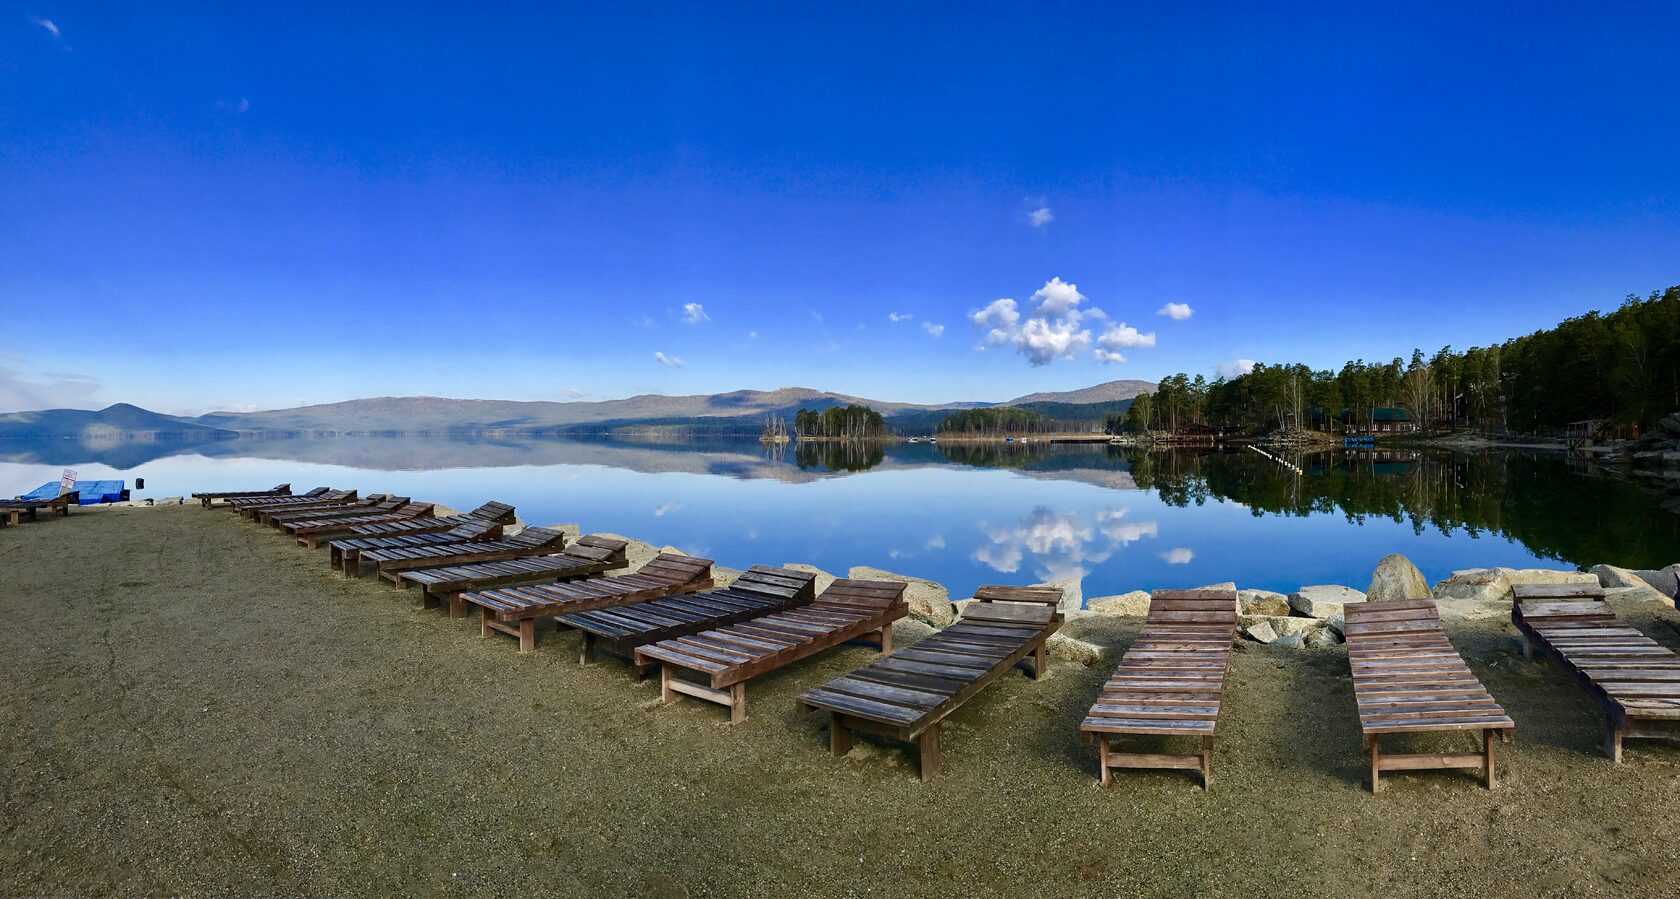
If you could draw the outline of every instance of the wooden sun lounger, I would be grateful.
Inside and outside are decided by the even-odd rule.
[[[332,541],[330,563],[331,569],[353,576],[359,573],[360,553],[367,550],[443,545],[494,540],[501,537],[504,525],[498,522],[484,521],[468,521],[446,531],[371,537],[349,537]],[[434,519],[420,519],[427,522]]]
[[[487,637],[496,632],[518,637],[521,652],[533,651],[535,642],[535,624],[538,618],[623,606],[678,594],[698,592],[712,588],[712,560],[688,556],[678,553],[662,553],[634,574],[612,577],[593,577],[575,581],[460,594],[461,602],[480,606],[481,636]]]
[[[271,496],[261,496],[245,498],[230,498],[220,508],[237,511],[264,505],[309,502],[334,492],[330,487],[317,487],[303,494],[290,494]]]
[[[346,570],[353,576],[359,576],[362,563],[374,563],[378,576],[396,584],[402,572],[415,569],[443,567],[470,563],[555,554],[565,547],[565,535],[560,531],[547,528],[526,528],[514,536],[493,540],[431,546],[401,547],[361,551],[355,570]]]
[[[627,540],[587,534],[555,554],[465,564],[400,572],[397,580],[398,586],[420,585],[422,609],[440,605],[449,608],[451,618],[465,618],[468,604],[460,599],[464,592],[582,578],[628,567]]]
[[[260,513],[267,512],[297,511],[328,508],[357,501],[357,490],[340,490],[327,492],[311,497],[285,497],[252,501],[251,503],[230,504],[237,512],[242,519],[253,520],[257,519]]]
[[[843,579],[835,581],[811,604],[727,626],[667,640],[638,648],[634,654],[637,664],[661,664],[661,699],[669,704],[681,693],[729,707],[733,724],[746,720],[746,688],[748,680],[852,640],[873,636],[884,657],[892,652],[891,623],[908,615],[904,583]],[[691,671],[709,680],[709,686],[679,676],[679,671]]]
[[[941,766],[940,723],[999,676],[1031,655],[1033,679],[1041,678],[1045,669],[1044,643],[1063,623],[1058,607],[1064,593],[1058,588],[982,587],[957,622],[892,655],[800,695],[798,702],[803,709],[829,712],[831,750],[837,758],[851,751],[853,730],[917,744],[920,775],[924,781],[938,773]]]
[[[287,522],[306,520],[323,520],[338,517],[348,517],[388,511],[410,501],[409,497],[395,497],[385,494],[375,494],[350,501],[312,503],[296,507],[254,509],[253,518],[263,525],[281,528]]]
[[[1445,635],[1434,600],[1416,599],[1351,603],[1344,607],[1347,648],[1364,739],[1371,756],[1371,790],[1379,791],[1382,771],[1433,769],[1481,768],[1488,789],[1496,785],[1494,746],[1496,736],[1510,742],[1515,724],[1486,690]],[[1383,754],[1378,740],[1382,734],[1480,730],[1481,751],[1466,753]]]
[[[1575,679],[1600,708],[1605,720],[1605,752],[1615,763],[1621,763],[1623,738],[1680,738],[1680,656],[1617,617],[1600,587],[1569,585],[1517,585],[1513,587],[1512,620],[1521,635],[1526,656],[1550,656]]]
[[[38,510],[45,509],[49,511],[49,516],[68,517],[71,508],[79,505],[79,491],[71,490],[51,499],[16,499],[0,501],[0,516],[4,516],[8,523],[14,525],[20,524],[24,516],[31,520],[37,520]]]
[[[815,573],[755,565],[725,588],[558,616],[557,624],[584,632],[579,664],[591,664],[598,649],[633,660],[636,647],[779,612],[810,603],[815,599]],[[635,665],[640,676],[650,673],[654,665]]]
[[[264,491],[225,491],[192,493],[191,498],[200,500],[203,507],[208,508],[217,500],[228,501],[234,499],[250,499],[262,497],[290,496],[292,486],[288,483],[283,483]]]
[[[1204,790],[1211,785],[1211,761],[1224,684],[1238,625],[1235,590],[1157,590],[1152,593],[1144,628],[1110,676],[1080,727],[1084,738],[1098,743],[1100,784],[1109,784],[1112,769],[1175,769],[1199,771]],[[1115,735],[1142,736],[1184,736],[1200,738],[1200,753],[1189,755],[1113,751],[1111,741]]]
[[[497,524],[510,524],[515,521],[514,506],[498,502],[489,502],[468,513],[417,520],[359,526],[352,531],[355,537],[369,537],[402,536],[431,533],[439,533],[475,522],[491,522]]]
[[[431,503],[406,502],[383,511],[345,517],[331,517],[284,523],[283,529],[294,536],[298,544],[314,549],[324,542],[352,532],[354,528],[363,525],[408,521],[431,516],[435,506]]]

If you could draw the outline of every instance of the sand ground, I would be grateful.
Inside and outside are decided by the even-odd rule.
[[[1369,794],[1344,653],[1241,647],[1229,682],[1212,792],[1175,773],[1122,774],[1104,791],[1076,727],[1107,671],[1059,662],[1045,681],[1006,676],[946,723],[944,775],[920,784],[907,751],[865,738],[847,759],[831,758],[821,721],[794,711],[797,692],[873,658],[867,648],[845,648],[753,683],[747,723],[729,726],[721,709],[689,700],[662,708],[655,689],[612,660],[580,669],[574,635],[548,635],[529,656],[463,622],[417,610],[414,594],[329,574],[323,558],[225,512],[178,508],[96,510],[0,531],[0,766],[0,894],[627,894],[631,895],[1506,896],[1680,894],[1680,746],[1631,740],[1622,767],[1603,758],[1595,708],[1555,669],[1522,660],[1506,623],[1452,623],[1451,635],[1519,725],[1516,746],[1502,749],[1502,784],[1488,792],[1468,772],[1393,775],[1380,795]],[[1671,646],[1680,645],[1673,608],[1628,609],[1635,624]],[[1136,633],[1139,619],[1115,619],[1110,664]]]

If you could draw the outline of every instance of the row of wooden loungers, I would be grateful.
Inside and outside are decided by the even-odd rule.
[[[50,516],[67,517],[71,509],[79,504],[79,491],[71,490],[49,499],[21,499],[0,500],[0,525],[19,525],[24,520],[38,520],[39,510],[47,510]]]
[[[287,483],[282,483],[266,490],[260,491],[228,491],[192,493],[191,498],[199,500],[204,508],[209,508],[217,501],[225,502],[237,499],[249,499],[269,497],[287,496],[291,495],[291,485]]]
[[[800,708],[828,713],[832,751],[841,756],[858,730],[916,744],[924,780],[940,768],[940,723],[1004,672],[1028,661],[1035,680],[1044,670],[1044,644],[1062,623],[1059,588],[981,587],[958,622],[894,654],[890,626],[908,613],[901,583],[838,579],[818,596],[813,573],[755,565],[726,588],[713,589],[711,560],[663,553],[633,575],[604,576],[625,565],[623,540],[586,535],[567,548],[563,534],[533,527],[508,540],[496,539],[512,508],[491,503],[470,514],[435,520],[449,530],[424,530],[426,518],[356,525],[353,537],[333,542],[333,568],[352,572],[367,562],[392,583],[422,587],[422,604],[447,603],[454,618],[479,609],[481,635],[506,634],[517,638],[521,651],[533,650],[539,620],[583,633],[582,664],[602,651],[624,657],[643,675],[659,670],[663,702],[687,695],[728,707],[733,721],[744,721],[748,681],[846,642],[863,641],[880,649],[883,658],[800,695]],[[1511,740],[1515,726],[1449,642],[1431,599],[1350,603],[1344,610],[1349,661],[1362,732],[1371,757],[1371,789],[1380,791],[1383,772],[1441,768],[1476,768],[1493,788],[1495,739]],[[1106,785],[1114,768],[1193,769],[1210,786],[1214,738],[1237,626],[1234,590],[1162,591],[1154,592],[1143,631],[1128,649],[1081,725],[1082,735],[1098,744],[1099,780]],[[1618,762],[1624,736],[1680,736],[1680,657],[1617,619],[1597,587],[1517,586],[1512,614],[1529,655],[1552,655],[1605,710],[1607,753]],[[1481,746],[1475,752],[1384,753],[1379,742],[1384,735],[1478,732]],[[1199,752],[1184,755],[1116,751],[1116,738],[1196,738]]]

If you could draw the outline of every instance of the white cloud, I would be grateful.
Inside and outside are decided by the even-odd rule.
[[[1028,213],[1028,223],[1034,227],[1041,227],[1054,220],[1054,216],[1052,210],[1047,206],[1041,206]]]
[[[681,368],[685,365],[684,361],[678,357],[668,356],[662,352],[655,351],[654,357],[661,365],[669,367]]]
[[[31,17],[30,21],[47,31],[56,39],[62,37],[60,28],[52,20],[43,18]]]
[[[1177,321],[1183,321],[1193,316],[1193,311],[1189,304],[1169,302],[1157,311],[1157,315],[1165,316]]]
[[[94,399],[103,386],[99,379],[77,374],[44,374],[36,376],[25,376],[10,368],[0,366],[0,413],[58,408],[99,408],[102,404]]]
[[[653,516],[658,517],[662,517],[670,513],[681,509],[684,504],[680,501],[671,501],[658,505],[652,512]]]
[[[1157,524],[1123,522],[1125,509],[1107,510],[1098,514],[1095,523],[1079,513],[1059,512],[1040,506],[1012,527],[997,528],[981,527],[987,539],[976,548],[972,558],[998,571],[1008,573],[1017,572],[1028,559],[1041,581],[1083,576],[1090,566],[1105,562],[1119,549],[1136,540],[1157,535]]]
[[[1215,370],[1218,376],[1229,379],[1248,374],[1252,372],[1256,365],[1256,361],[1251,359],[1236,359],[1216,365]]]
[[[934,550],[946,548],[946,541],[942,535],[936,535],[926,540],[925,547],[928,550]]]
[[[907,313],[889,312],[888,316],[888,320],[895,323],[912,320],[913,314]]]
[[[755,340],[759,338],[759,333],[755,330],[747,332],[748,339],[753,339]]]
[[[824,318],[821,312],[815,311],[814,310],[810,312],[811,319],[818,325],[821,326],[825,323]]]
[[[563,389],[562,394],[569,399],[575,399],[580,398],[586,395],[584,392],[577,388],[573,387],[568,387]]]
[[[683,320],[687,323],[692,325],[709,320],[709,316],[705,312],[702,304],[691,302],[683,305]]]
[[[931,336],[936,338],[941,337],[945,329],[945,325],[925,321],[921,323],[922,329]]]
[[[1099,308],[1082,306],[1086,299],[1074,284],[1054,277],[1033,294],[1031,311],[1023,315],[1019,304],[1012,298],[1000,298],[969,317],[975,328],[985,331],[982,344],[992,346],[1012,346],[1035,366],[1046,365],[1058,358],[1075,358],[1095,345],[1094,357],[1100,362],[1124,362],[1124,356],[1119,351],[1126,348],[1155,346],[1156,338],[1153,333],[1143,333],[1123,322],[1106,325],[1100,337],[1095,338],[1086,321],[1110,322],[1109,315]]]
[[[1187,564],[1194,559],[1194,554],[1192,550],[1188,548],[1178,547],[1170,550],[1162,554],[1162,558],[1170,564],[1176,565]]]

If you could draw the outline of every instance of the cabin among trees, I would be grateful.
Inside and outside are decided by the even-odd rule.
[[[1396,407],[1378,407],[1371,409],[1362,420],[1351,409],[1343,408],[1337,416],[1328,416],[1322,407],[1313,407],[1309,412],[1308,427],[1312,430],[1347,434],[1358,433],[1381,434],[1411,434],[1420,428],[1408,409]]]

